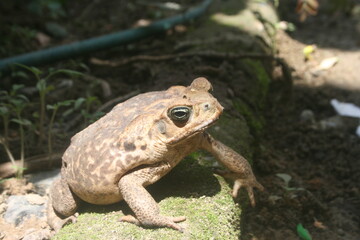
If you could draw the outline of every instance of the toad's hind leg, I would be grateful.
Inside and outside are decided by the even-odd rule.
[[[176,223],[187,220],[184,216],[178,217],[171,217],[160,215],[160,211],[157,203],[145,188],[144,186],[152,183],[158,179],[168,171],[166,164],[160,164],[159,166],[146,168],[135,171],[126,175],[121,178],[118,185],[121,193],[124,199],[135,214],[136,218],[132,216],[126,216],[121,218],[121,221],[125,221],[149,227],[168,227],[182,232],[184,230]]]
[[[77,213],[75,214],[79,204],[79,199],[75,196],[74,196],[69,187],[67,183],[61,178],[55,180],[52,185],[50,189],[49,199],[47,209],[47,221],[51,228],[53,228],[57,233],[64,225],[76,222]]]

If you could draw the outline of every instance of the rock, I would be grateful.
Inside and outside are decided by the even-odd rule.
[[[24,240],[47,240],[51,238],[51,231],[48,229],[43,229],[39,230],[33,229],[29,229],[25,234],[25,236],[21,239]]]
[[[25,195],[13,195],[8,198],[7,203],[7,209],[4,215],[4,219],[8,222],[13,224],[18,225],[24,221],[24,219],[28,218],[32,215],[33,215],[38,218],[41,218],[45,216],[45,204],[38,205],[34,204],[32,204],[27,200],[27,196]]]
[[[57,169],[53,170],[44,172],[40,172],[32,174],[27,175],[27,177],[28,181],[32,183],[35,187],[37,193],[44,196],[45,195],[47,190],[55,179],[60,176],[60,169]]]
[[[37,194],[32,194],[34,193],[25,195],[26,200],[31,204],[36,205],[41,205],[46,203],[46,199],[43,197]]]
[[[180,239],[226,239],[237,239],[240,233],[238,225],[241,210],[230,195],[231,190],[229,186],[223,178],[213,174],[211,167],[200,166],[195,157],[190,157],[185,159],[167,175],[156,183],[148,187],[149,192],[159,204],[162,214],[169,216],[186,216],[187,220],[179,224],[185,229],[184,233],[167,228],[145,228],[132,224],[119,221],[120,217],[127,214],[132,214],[124,201],[112,205],[106,206],[83,204],[81,208],[82,210],[76,223],[67,225],[54,236],[53,240],[70,238],[77,239],[81,239],[86,233],[87,239]]]
[[[300,117],[301,122],[304,122],[314,124],[315,122],[315,116],[313,112],[314,111],[308,110],[310,109],[306,109],[301,112]]]
[[[354,118],[336,115],[319,121],[319,128],[322,130],[336,129],[340,129],[354,133],[359,123],[358,119]]]
[[[18,195],[25,194],[29,192],[33,191],[34,187],[32,183],[27,183],[25,179],[12,178],[4,180],[0,184],[2,189],[9,195]]]
[[[319,123],[319,125],[320,129],[324,130],[333,129],[337,129],[344,128],[344,125],[343,118],[340,116],[337,115],[326,119],[321,120]]]
[[[7,205],[5,203],[1,203],[0,206],[0,214],[4,213],[6,211]]]

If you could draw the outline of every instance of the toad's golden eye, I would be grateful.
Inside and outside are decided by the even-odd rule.
[[[191,108],[187,106],[178,106],[171,108],[168,112],[168,116],[174,121],[186,122],[190,117],[191,113]]]

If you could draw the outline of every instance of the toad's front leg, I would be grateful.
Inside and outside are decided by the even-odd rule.
[[[204,132],[203,137],[201,144],[201,148],[209,152],[215,156],[224,166],[231,171],[220,174],[227,177],[235,180],[233,189],[232,194],[233,197],[236,197],[240,188],[245,187],[248,193],[250,200],[252,206],[255,206],[255,200],[253,190],[254,187],[262,191],[265,188],[259,183],[258,183],[247,160],[239,154],[219,141],[215,140],[210,134]]]
[[[65,180],[62,177],[55,180],[50,188],[49,199],[47,210],[47,221],[50,227],[54,229],[57,233],[64,225],[76,222],[77,215],[76,212],[80,202],[80,199],[72,193],[69,186]]]
[[[184,216],[178,217],[171,217],[160,215],[160,211],[157,203],[145,188],[145,186],[151,184],[159,179],[168,172],[172,168],[167,163],[163,162],[155,166],[151,166],[134,171],[123,176],[119,181],[118,185],[123,198],[135,214],[136,218],[132,216],[125,216],[121,218],[121,221],[131,222],[132,223],[149,227],[168,227],[182,232],[183,230],[177,223],[187,220]]]

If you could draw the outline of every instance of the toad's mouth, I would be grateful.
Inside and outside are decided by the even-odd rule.
[[[214,118],[204,121],[199,125],[195,127],[191,130],[178,135],[172,137],[167,141],[169,145],[175,145],[181,141],[183,141],[192,137],[204,131],[211,126],[214,125],[219,118],[221,114],[221,112],[214,117]]]

